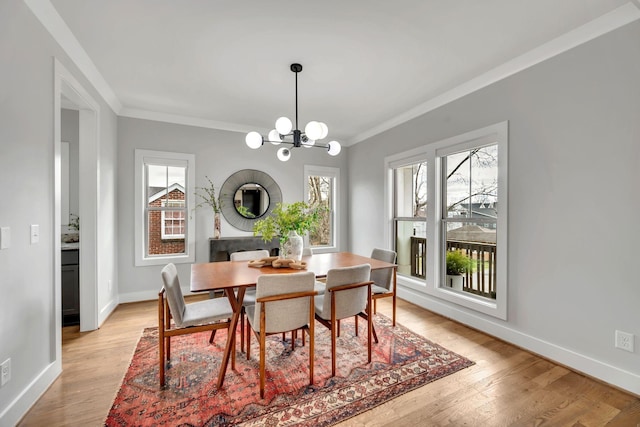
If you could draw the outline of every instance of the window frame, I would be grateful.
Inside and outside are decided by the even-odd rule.
[[[427,239],[426,278],[422,279],[412,277],[398,276],[398,285],[415,290],[500,319],[507,320],[507,245],[508,229],[507,225],[508,209],[508,120],[482,128],[431,143],[400,153],[385,158],[385,240],[389,248],[393,247],[395,238],[394,223],[394,184],[393,173],[395,168],[425,160],[427,164],[427,225],[426,231]],[[442,271],[444,267],[443,249],[446,245],[443,236],[443,224],[441,220],[442,204],[442,175],[440,158],[448,154],[480,146],[491,145],[490,142],[498,145],[498,189],[500,209],[497,222],[497,243],[496,299],[492,300],[467,293],[455,291],[444,286]]]
[[[315,253],[326,253],[338,251],[340,247],[339,236],[340,236],[339,221],[341,209],[340,204],[339,184],[340,178],[340,169],[335,167],[307,165],[304,165],[304,199],[306,202],[309,198],[309,190],[308,181],[310,176],[322,176],[332,178],[332,201],[331,205],[333,209],[331,213],[332,237],[332,244],[325,246],[312,246],[309,244],[308,235],[304,236],[305,242],[305,246],[311,247]]]
[[[134,194],[135,205],[134,211],[135,247],[135,266],[163,265],[169,262],[178,263],[195,263],[195,220],[186,212],[191,212],[195,206],[194,197],[190,196],[195,193],[195,154],[135,149],[135,172],[134,183],[135,187]],[[146,191],[146,175],[145,170],[147,165],[172,166],[186,166],[185,186],[184,190],[185,198],[185,254],[147,255],[148,228],[146,215],[148,202]]]

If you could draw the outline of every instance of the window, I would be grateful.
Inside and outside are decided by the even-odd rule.
[[[305,197],[308,204],[312,207],[320,207],[324,208],[323,215],[320,222],[320,225],[316,231],[309,233],[308,240],[308,244],[317,252],[326,252],[337,250],[338,246],[337,241],[338,232],[337,227],[337,207],[338,193],[339,169],[330,167],[309,166],[305,166]]]
[[[386,191],[389,246],[395,247],[398,255],[398,284],[502,319],[506,319],[507,200],[507,142],[508,122],[503,122],[385,158],[387,173]],[[447,260],[452,274],[457,261],[459,275],[447,274]]]
[[[415,159],[408,159],[409,163],[399,162],[393,165],[393,190],[394,200],[393,215],[395,243],[394,248],[397,254],[398,264],[398,274],[422,279],[426,278],[426,242],[427,238],[426,231],[427,205],[427,162]]]
[[[151,151],[147,150],[136,150],[136,187],[135,191],[136,203],[136,265],[147,265],[162,264],[168,262],[193,262],[195,258],[194,253],[194,239],[195,233],[187,212],[193,208],[194,180],[194,171],[195,159],[193,155],[187,154]]]
[[[185,217],[184,206],[185,208],[184,200],[167,200],[162,202],[163,207],[171,207],[180,209],[178,210],[163,210],[161,220],[163,225],[162,230],[162,240],[175,239],[180,239],[184,241],[185,233]]]

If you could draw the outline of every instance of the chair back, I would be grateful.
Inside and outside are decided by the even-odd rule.
[[[327,274],[326,289],[324,296],[321,317],[327,319],[331,319],[331,294],[330,289],[338,286],[370,281],[371,268],[369,264],[363,264],[361,265],[348,267],[336,268],[329,270]],[[335,311],[337,320],[357,315],[358,313],[363,312],[367,304],[369,288],[365,286],[361,287],[337,292],[335,296],[336,306]]]
[[[374,270],[371,271],[370,280],[374,282],[375,285],[382,287],[388,290],[391,290],[392,279],[393,275],[393,269],[387,268]],[[371,258],[390,263],[396,263],[396,251],[374,248],[371,255]]]
[[[309,323],[310,304],[314,304],[312,298],[302,297],[266,303],[265,312],[266,323],[265,332],[274,333],[294,330],[303,327]],[[301,273],[279,274],[266,274],[258,277],[256,288],[256,299],[260,298],[298,292],[314,292],[315,276],[314,272],[303,272]],[[260,325],[260,314],[262,303],[256,303],[252,325]]]
[[[181,327],[185,310],[185,301],[181,289],[176,266],[172,263],[170,263],[162,269],[161,274],[164,285],[165,294],[169,307],[172,316],[177,327]]]
[[[251,251],[246,251],[234,252],[230,254],[230,261],[250,261],[265,258],[270,256],[269,250],[253,250]]]

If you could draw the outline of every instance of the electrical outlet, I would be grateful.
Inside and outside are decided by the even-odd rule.
[[[11,377],[11,359],[9,358],[0,364],[0,387],[5,385],[6,383],[10,381]]]
[[[634,335],[626,332],[615,330],[615,347],[624,350],[631,352],[634,352]]]

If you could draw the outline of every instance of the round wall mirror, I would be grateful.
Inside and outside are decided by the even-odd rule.
[[[225,181],[220,190],[221,197],[223,201],[222,212],[227,222],[236,228],[245,231],[253,231],[253,226],[256,221],[271,212],[282,199],[281,190],[275,181],[267,174],[261,171],[250,169],[246,169],[235,172]]]

